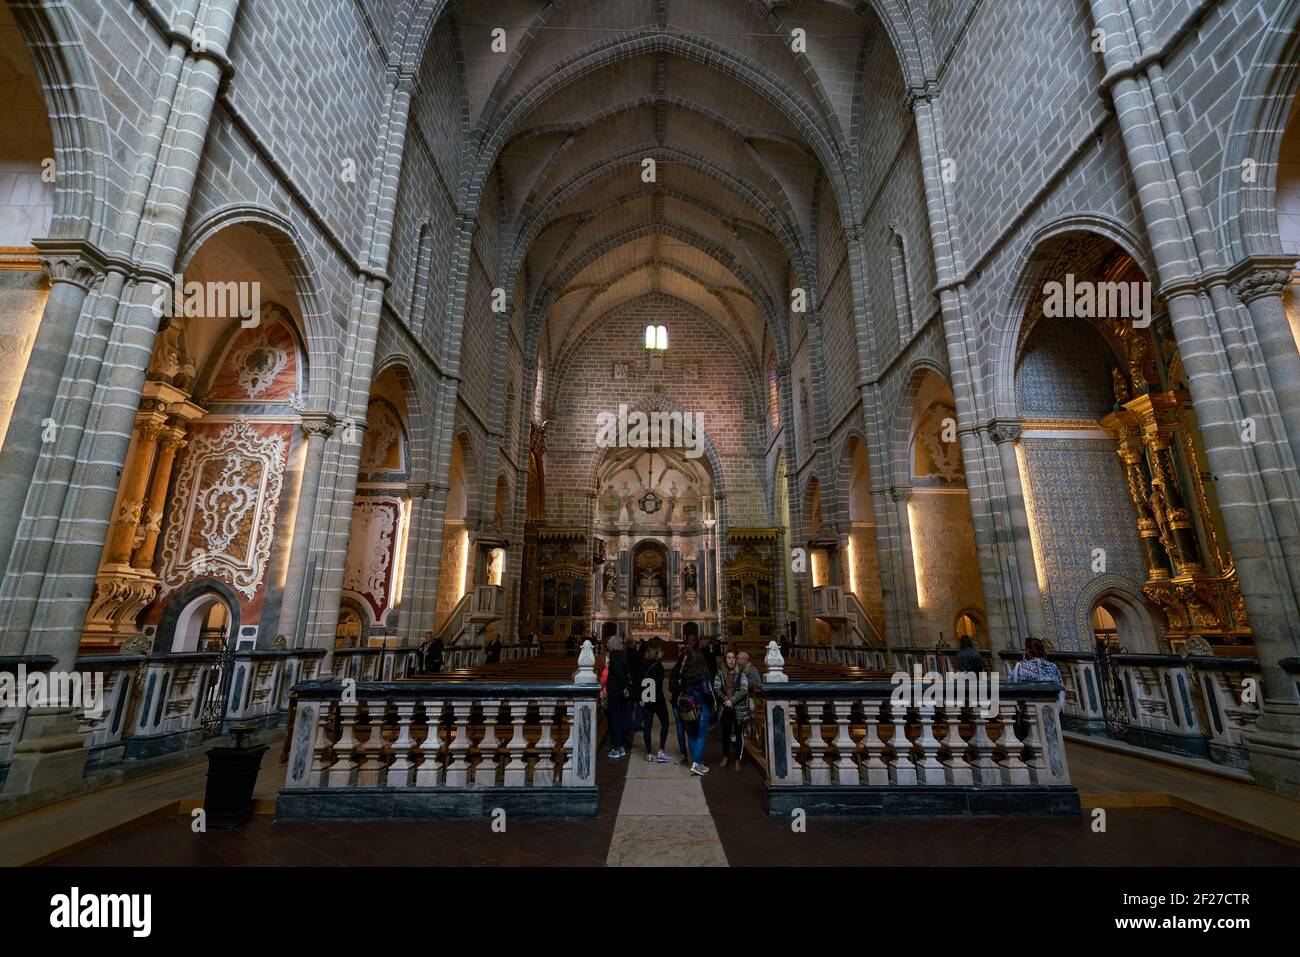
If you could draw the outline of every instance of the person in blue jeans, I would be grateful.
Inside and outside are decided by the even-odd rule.
[[[695,705],[697,713],[694,720],[686,722],[690,754],[692,762],[690,771],[701,777],[710,770],[703,764],[703,752],[711,722],[711,713],[713,709],[713,690],[707,663],[698,649],[689,650],[680,665],[681,675],[679,686],[683,695],[689,695]],[[679,695],[679,719],[681,700]]]
[[[672,670],[669,680],[669,700],[673,713],[679,752],[678,765],[690,764],[690,757],[686,727],[687,723],[682,717],[677,705],[682,691],[681,680],[686,660],[697,645],[697,639],[693,635],[687,637],[682,651]]]

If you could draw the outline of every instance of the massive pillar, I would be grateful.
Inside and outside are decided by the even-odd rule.
[[[23,391],[33,393],[16,408],[10,439],[31,438],[32,418],[44,408],[53,424],[54,440],[41,444],[38,458],[22,452],[4,462],[3,482],[20,490],[11,501],[24,502],[20,523],[10,539],[6,577],[0,592],[0,630],[11,643],[25,642],[27,652],[55,655],[59,670],[73,667],[131,438],[160,317],[154,312],[154,283],[169,286],[215,102],[223,76],[233,72],[227,53],[240,0],[214,0],[203,5],[201,22],[192,5],[179,5],[169,36],[170,45],[112,245],[96,295],[84,298],[73,288],[56,289],[46,310],[52,328],[38,334],[35,362],[24,379]],[[33,711],[15,748],[6,793],[75,787],[81,772],[81,739],[70,707]],[[55,347],[66,357],[56,379]],[[29,465],[28,488],[21,490],[23,473]],[[81,300],[75,322],[71,308]]]
[[[1203,205],[1158,59],[1145,56],[1153,47],[1146,17],[1134,18],[1126,0],[1090,0],[1094,21],[1104,37],[1105,82],[1112,100],[1151,246],[1160,286],[1185,369],[1198,422],[1257,647],[1266,713],[1248,739],[1254,771],[1261,782],[1300,795],[1300,707],[1294,682],[1278,663],[1300,649],[1300,614],[1294,577],[1300,573],[1295,540],[1296,499],[1289,489],[1296,476],[1290,445],[1266,427],[1278,422],[1275,399],[1256,374],[1262,363],[1247,345],[1238,326],[1240,311],[1229,296],[1227,272],[1220,267]],[[1244,422],[1256,417],[1261,429],[1248,441]]]

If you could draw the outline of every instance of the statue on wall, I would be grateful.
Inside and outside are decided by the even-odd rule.
[[[683,568],[683,581],[684,591],[689,595],[694,595],[697,589],[697,566],[694,560],[684,563]]]
[[[603,573],[603,583],[602,590],[607,595],[613,595],[616,590],[616,572],[614,562],[608,561],[604,564]]]

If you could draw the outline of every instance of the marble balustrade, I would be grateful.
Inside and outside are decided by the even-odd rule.
[[[979,709],[926,702],[905,706],[891,701],[895,686],[887,681],[787,682],[769,684],[754,697],[760,709],[770,814],[783,816],[799,808],[811,814],[980,814],[984,813],[1077,814],[1080,810],[1077,790],[1072,786],[1055,701],[1060,688],[1052,683],[1001,684],[996,711],[986,716]]]
[[[595,815],[598,683],[569,684],[513,682],[406,681],[361,683],[309,682],[293,688],[297,703],[285,781],[276,812],[283,818],[488,817],[497,807],[531,817],[583,817]]]

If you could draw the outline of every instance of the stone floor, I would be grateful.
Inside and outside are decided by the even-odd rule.
[[[764,811],[762,778],[751,764],[738,773],[722,768],[716,732],[705,753],[711,772],[701,780],[676,763],[647,765],[639,742],[630,759],[611,761],[602,751],[597,760],[601,794],[597,820],[577,822],[507,822],[505,833],[494,833],[488,822],[276,823],[265,813],[237,830],[192,834],[188,815],[168,815],[84,844],[45,863],[62,866],[146,865],[331,866],[404,865],[468,866],[699,865],[1016,866],[1300,866],[1300,847],[1177,808],[1132,806],[1119,799],[1085,795],[1085,802],[1107,807],[1107,831],[1093,833],[1090,814],[1080,819],[935,819],[867,821],[809,818],[805,833],[796,833],[789,821],[768,819]],[[1129,792],[1137,796],[1150,781],[1184,771],[1152,770],[1152,762],[1139,762]],[[1078,762],[1109,767],[1110,755],[1089,753]],[[1233,782],[1202,785],[1231,790],[1240,799],[1249,789]],[[259,793],[274,785],[280,767],[259,781]],[[1112,774],[1108,784],[1118,787],[1123,779]],[[675,757],[675,736],[670,736],[670,753]]]

